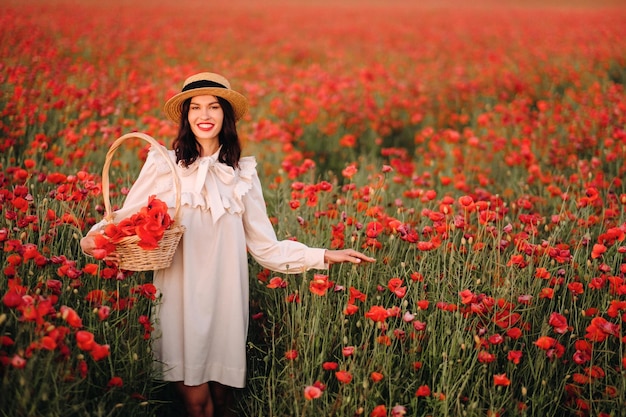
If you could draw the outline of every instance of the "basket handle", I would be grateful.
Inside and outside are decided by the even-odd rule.
[[[109,170],[114,152],[120,147],[125,140],[132,138],[137,138],[145,140],[149,143],[163,156],[170,168],[173,174],[176,195],[175,210],[174,218],[177,223],[180,206],[181,187],[179,178],[176,174],[176,169],[174,164],[161,145],[152,137],[144,133],[138,132],[133,132],[124,135],[115,140],[107,152],[102,173],[102,191],[105,208],[105,218],[108,222],[113,220],[113,214],[111,208],[109,183],[110,185],[109,174]]]

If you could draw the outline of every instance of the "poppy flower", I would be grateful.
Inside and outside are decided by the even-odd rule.
[[[334,282],[330,281],[327,275],[318,274],[314,274],[314,276],[309,285],[309,288],[312,293],[320,296],[324,296],[329,288],[331,288],[334,286]]]
[[[19,369],[23,369],[26,365],[27,361],[21,356],[17,354],[15,354],[11,359],[10,363],[14,368]]]
[[[338,381],[344,384],[349,384],[352,380],[352,375],[351,373],[347,371],[342,370],[340,371],[335,372],[335,376]]]
[[[75,310],[71,308],[63,305],[60,309],[61,317],[71,326],[75,328],[82,328],[82,320],[78,314]]]
[[[592,259],[596,259],[600,257],[607,251],[607,247],[603,244],[598,243],[593,245],[591,256]]]
[[[342,174],[344,178],[350,179],[356,174],[358,170],[355,164],[351,164],[342,170]]]
[[[384,322],[389,316],[388,310],[384,307],[375,305],[371,307],[369,311],[365,313],[365,317],[375,322]]]
[[[347,304],[346,308],[344,309],[344,313],[347,317],[348,316],[356,314],[357,311],[358,313],[359,308],[357,305],[353,304]]]
[[[6,307],[11,308],[16,308],[24,304],[24,301],[22,297],[17,291],[9,289],[11,290],[7,291],[3,297],[3,303]]]
[[[392,408],[391,413],[391,417],[401,417],[405,416],[407,412],[406,407],[405,407],[401,405],[396,405]]]
[[[375,371],[370,374],[370,379],[374,382],[380,382],[384,377],[385,376],[381,373]]]
[[[567,332],[569,328],[567,323],[567,319],[562,315],[553,311],[550,316],[549,320],[549,324],[557,334],[563,334]]]
[[[506,374],[496,374],[494,375],[493,376],[493,381],[495,386],[509,386],[512,382],[507,378]]]
[[[481,350],[478,354],[477,358],[479,362],[484,363],[490,363],[496,360],[496,355],[491,353],[484,350]]]
[[[307,400],[311,400],[315,399],[320,398],[322,394],[322,390],[315,386],[311,385],[304,388],[304,398]]]
[[[543,298],[552,299],[554,295],[554,290],[555,289],[546,287],[547,288],[542,288],[540,291],[539,298]]]
[[[348,357],[354,354],[355,348],[354,346],[347,346],[342,348],[342,354],[344,357]]]
[[[399,278],[391,278],[388,282],[388,289],[393,293],[399,298],[403,298],[405,296],[407,288],[406,286],[402,286],[403,282],[403,280]]]
[[[148,199],[148,203],[137,212],[128,218],[123,219],[117,224],[110,223],[105,226],[104,230],[104,235],[108,241],[96,240],[94,243],[98,249],[106,249],[108,253],[114,252],[114,247],[108,246],[109,242],[113,245],[125,237],[135,235],[139,237],[138,246],[145,250],[151,250],[156,249],[165,232],[172,225],[172,220],[169,215],[167,205],[152,194]],[[96,259],[103,259],[101,250]],[[96,257],[95,251],[93,256]]]
[[[370,414],[370,417],[386,417],[387,415],[387,410],[385,405],[377,405],[372,411]]]
[[[91,290],[84,298],[87,302],[93,305],[97,305],[98,306],[102,304],[104,299],[106,298],[106,291],[105,291],[101,289],[97,289],[95,290]]]
[[[351,286],[349,289],[349,294],[350,294],[348,303],[352,304],[357,300],[364,302],[366,299],[366,294],[363,293],[357,289]]]
[[[520,350],[509,350],[507,354],[507,359],[511,362],[515,364],[519,364],[522,357],[524,353]]]
[[[431,395],[431,391],[428,385],[421,385],[416,391],[415,396],[418,397],[427,397]]]
[[[94,337],[93,333],[84,330],[80,330],[76,332],[75,337],[77,342],[77,346],[84,351],[89,351],[93,348],[95,344]]]
[[[325,362],[322,364],[322,368],[325,370],[330,371],[338,369],[338,363],[336,362]]]
[[[542,350],[546,351],[546,355],[550,358],[559,358],[565,353],[565,349],[563,345],[559,343],[556,339],[548,336],[541,336],[533,343]]]
[[[286,280],[285,282],[282,278],[278,277],[273,277],[275,278],[271,278],[269,282],[266,286],[266,287],[271,289],[282,288],[286,288],[288,284]]]
[[[110,352],[110,348],[109,345],[100,345],[96,343],[94,343],[94,344],[91,350],[90,349],[90,354],[95,361],[98,361],[103,359],[109,356]]]
[[[469,289],[466,289],[458,293],[461,298],[461,303],[466,305],[472,303],[476,297],[475,296]]]
[[[596,342],[602,342],[610,335],[614,336],[619,337],[619,325],[614,324],[601,317],[594,317],[592,320],[590,325],[586,327],[586,332],[585,337],[590,340]]]
[[[107,384],[107,388],[122,387],[123,385],[123,380],[121,377],[117,376],[113,376],[109,381]]]
[[[370,238],[376,238],[383,231],[383,227],[381,223],[377,221],[370,221],[366,226],[366,236]]]
[[[111,309],[109,306],[100,306],[98,309],[97,314],[100,321],[104,321],[105,320],[109,317]]]

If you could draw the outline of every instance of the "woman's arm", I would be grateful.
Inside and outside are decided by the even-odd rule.
[[[277,272],[290,273],[299,273],[311,269],[327,269],[329,264],[347,262],[357,263],[366,262],[372,262],[376,260],[353,249],[337,250],[329,250],[322,248],[312,248],[300,242],[288,240],[278,240],[267,214],[260,181],[256,172],[252,177],[252,188],[242,197],[246,207],[243,216],[247,247],[251,255],[264,267]]]
[[[157,181],[163,181],[161,170],[158,168],[159,162],[162,166],[166,161],[158,161],[161,157],[156,151],[151,149],[145,162],[137,178],[131,187],[124,200],[122,207],[114,212],[113,216],[115,223],[136,213],[144,206],[148,203],[149,196],[156,194],[156,187]],[[108,219],[102,219],[100,222],[96,223],[80,241],[81,248],[84,253],[93,257],[93,250],[96,249],[94,238],[95,235],[101,233],[101,229],[107,224]],[[169,170],[164,172],[169,174]]]

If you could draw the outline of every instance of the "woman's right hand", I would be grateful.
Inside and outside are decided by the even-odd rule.
[[[118,265],[119,262],[119,256],[116,252],[111,252],[107,253],[104,249],[97,248],[95,236],[100,232],[90,232],[80,240],[80,245],[83,252],[88,255],[100,260],[108,261],[113,262]]]
[[[82,251],[86,254],[90,256],[94,256],[93,252],[96,248],[95,241],[94,237],[95,233],[91,232],[86,235],[80,240],[80,244]]]

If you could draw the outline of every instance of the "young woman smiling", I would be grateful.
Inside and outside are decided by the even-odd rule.
[[[155,307],[153,341],[155,358],[164,379],[177,385],[189,417],[233,416],[231,387],[245,387],[246,343],[248,324],[248,252],[261,265],[276,272],[297,273],[311,269],[327,269],[329,264],[345,262],[374,262],[373,258],[354,250],[329,250],[309,247],[299,242],[278,239],[268,217],[254,157],[241,157],[241,147],[235,123],[248,111],[248,99],[231,88],[227,79],[215,73],[203,72],[185,79],[182,90],[166,102],[164,110],[169,119],[179,124],[179,132],[167,154],[176,165],[176,172],[181,184],[181,222],[186,228],[171,266],[154,272],[154,283],[160,293],[160,303]],[[175,201],[172,172],[159,152],[151,149],[144,165],[116,218],[124,218],[136,212],[145,204],[148,196],[153,195],[174,207]],[[81,241],[82,250],[90,255],[94,248],[94,236],[103,225],[100,221]]]

